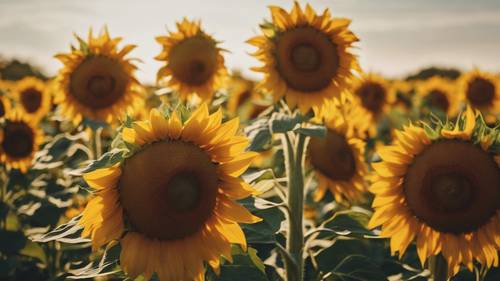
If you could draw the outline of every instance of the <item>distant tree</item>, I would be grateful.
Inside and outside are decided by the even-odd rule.
[[[34,76],[47,81],[48,77],[44,74],[43,74],[41,70],[34,66],[28,63],[20,61],[16,59],[8,60],[4,60],[0,58],[0,79],[7,80],[16,81],[21,79],[27,76]]]
[[[459,70],[451,68],[429,67],[419,71],[415,74],[412,74],[405,79],[409,81],[414,80],[425,80],[430,78],[434,76],[439,76],[450,79],[454,80],[458,78],[461,74]]]

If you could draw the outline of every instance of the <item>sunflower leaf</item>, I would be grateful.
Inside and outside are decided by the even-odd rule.
[[[116,148],[109,151],[107,152],[101,156],[98,160],[94,161],[80,172],[83,173],[87,173],[101,168],[106,167],[112,166],[120,162],[124,159],[124,155],[129,151],[126,149],[116,149]]]
[[[317,125],[309,125],[308,127],[302,128],[298,128],[293,131],[296,132],[306,136],[316,137],[320,137],[321,138],[325,137],[327,132],[327,128],[325,126]]]
[[[82,225],[78,225],[78,222],[82,215],[79,215],[70,220],[69,222],[61,225],[49,232],[44,234],[35,234],[29,237],[33,242],[37,242],[44,243],[52,241],[57,241],[65,243],[72,243],[70,244],[79,243],[85,243],[91,240],[81,237],[81,233],[83,229]]]

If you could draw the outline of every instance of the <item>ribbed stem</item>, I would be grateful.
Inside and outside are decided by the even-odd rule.
[[[304,266],[303,257],[304,238],[303,231],[303,217],[304,195],[304,180],[303,171],[304,151],[306,136],[299,134],[296,135],[296,143],[292,142],[289,135],[283,134],[282,141],[284,147],[285,163],[287,176],[288,188],[287,201],[290,215],[288,216],[289,228],[287,234],[287,242],[286,249],[294,261],[294,264],[286,264],[286,273],[287,281],[303,281],[303,270]]]

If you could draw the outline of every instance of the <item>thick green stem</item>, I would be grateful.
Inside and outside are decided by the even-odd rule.
[[[288,186],[288,192],[287,197],[289,212],[289,228],[287,234],[287,242],[286,249],[294,261],[294,264],[287,264],[286,269],[286,273],[287,281],[303,281],[303,249],[304,245],[303,224],[304,190],[303,161],[304,161],[304,149],[306,140],[306,136],[299,134],[296,135],[296,141],[294,144],[288,135],[284,134],[282,139],[284,148],[285,162]]]
[[[431,272],[431,279],[429,280],[436,281],[447,281],[448,279],[448,270],[446,260],[440,255],[436,255],[438,256],[433,256],[429,258],[429,269]]]
[[[102,146],[101,137],[103,129],[104,128],[100,127],[95,130],[92,129],[91,132],[92,132],[90,138],[92,149],[94,159],[99,159],[102,155]]]

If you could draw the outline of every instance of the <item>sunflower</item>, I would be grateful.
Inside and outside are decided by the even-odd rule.
[[[47,87],[46,82],[34,77],[26,77],[14,84],[13,96],[21,111],[25,115],[29,118],[38,121],[44,117],[51,109],[51,97]]]
[[[449,116],[455,116],[457,113],[459,105],[459,98],[457,90],[454,81],[444,78],[437,76],[435,76],[427,80],[421,82],[417,86],[417,92],[420,98],[420,105],[432,109],[436,109],[444,113]]]
[[[343,18],[332,18],[327,8],[320,16],[308,5],[302,10],[296,1],[290,13],[279,7],[271,6],[272,23],[267,23],[262,26],[263,35],[252,38],[246,42],[259,48],[253,55],[265,65],[251,68],[255,71],[264,73],[264,78],[259,87],[273,93],[275,101],[285,97],[288,104],[291,108],[298,106],[302,114],[312,109],[317,115],[321,115],[321,110],[327,100],[337,96],[346,88],[352,79],[354,70],[359,70],[357,59],[349,50],[358,39],[348,28],[351,20]]]
[[[117,46],[122,38],[111,38],[106,27],[100,36],[94,37],[90,29],[87,42],[77,36],[79,43],[79,48],[72,47],[72,52],[67,54],[58,54],[54,56],[64,64],[56,79],[54,102],[61,105],[61,113],[68,117],[72,118],[75,124],[81,123],[82,117],[112,123],[124,116],[128,109],[140,107],[143,103],[142,99],[143,89],[134,75],[136,68],[131,59],[125,59],[126,55],[136,47],[128,44],[119,50]]]
[[[272,105],[272,102],[261,92],[255,89],[255,82],[233,74],[228,85],[228,92],[227,109],[230,114],[235,116],[238,115],[243,121],[255,119],[264,111]]]
[[[369,74],[364,74],[354,83],[352,91],[354,95],[359,101],[360,105],[375,119],[377,119],[386,112],[388,111],[390,104],[394,103],[395,99],[394,95],[389,89],[389,83],[382,77],[373,73],[367,73]]]
[[[21,172],[26,173],[31,164],[35,153],[38,149],[39,145],[43,142],[43,134],[40,129],[38,129],[35,123],[24,114],[23,114],[18,111],[11,111],[6,114],[5,122],[0,132],[0,159],[2,163],[5,163],[8,168],[21,170]]]
[[[398,252],[401,257],[411,242],[415,240],[420,261],[423,266],[428,257],[440,254],[447,260],[449,276],[457,274],[461,263],[472,271],[474,259],[486,267],[498,266],[498,256],[497,251],[500,247],[500,211],[498,202],[500,202],[500,157],[497,153],[499,142],[497,129],[488,129],[480,119],[469,106],[466,111],[455,124],[448,123],[442,128],[419,127],[411,124],[396,133],[396,139],[393,145],[385,147],[377,152],[384,161],[372,164],[376,173],[370,191],[376,195],[373,204],[375,212],[369,224],[370,229],[382,225],[381,236],[389,238],[392,255]]]
[[[500,113],[500,86],[498,80],[494,75],[476,69],[468,73],[462,75],[459,80],[460,81],[461,95],[461,100],[469,104],[473,107],[480,110],[483,114],[490,113],[496,114]]]
[[[165,85],[177,91],[181,100],[185,101],[195,93],[202,101],[211,101],[215,91],[224,85],[227,74],[227,70],[224,64],[223,50],[217,46],[218,42],[213,38],[202,30],[200,21],[190,21],[185,18],[182,21],[177,23],[178,32],[171,32],[166,36],[160,36],[156,38],[157,42],[161,44],[163,48],[162,52],[155,58],[166,63],[157,73],[157,80],[160,82],[165,82]]]
[[[231,242],[246,248],[245,237],[238,223],[254,223],[261,220],[234,201],[254,194],[255,190],[239,178],[251,163],[254,153],[244,151],[248,143],[247,137],[236,135],[239,124],[238,118],[221,124],[222,114],[221,109],[209,116],[207,107],[204,103],[183,125],[175,111],[167,120],[157,109],[151,110],[149,120],[134,123],[132,128],[125,128],[122,133],[123,140],[139,148],[122,162],[84,174],[85,181],[93,188],[97,190],[96,195],[87,205],[79,222],[84,228],[82,235],[91,237],[94,249],[114,240],[119,240],[122,248],[120,262],[124,271],[133,278],[143,273],[148,281],[154,271],[161,280],[203,280],[205,261],[218,273],[220,264],[219,256],[231,261]]]
[[[228,94],[227,109],[230,114],[236,115],[239,108],[248,101],[255,97],[256,93],[254,90],[254,82],[250,80],[243,78],[241,75],[237,74],[231,76],[230,82],[228,84]]]
[[[0,79],[0,118],[4,117],[10,110],[11,109],[11,105],[10,101],[8,97],[8,94],[10,86],[8,81],[5,81]]]
[[[367,173],[366,167],[364,163],[364,142],[356,136],[353,126],[349,121],[350,120],[347,109],[350,105],[345,103],[336,107],[330,106],[329,114],[324,116],[324,123],[327,128],[327,133],[325,137],[311,137],[308,147],[308,158],[318,180],[318,186],[313,198],[317,201],[321,200],[324,196],[327,190],[331,192],[337,202],[354,201],[362,201],[363,195],[366,190],[364,178]]]
[[[412,95],[415,87],[414,83],[410,81],[400,80],[393,80],[389,85],[390,96],[395,97],[395,103],[398,107],[404,111],[409,111],[412,107]]]

